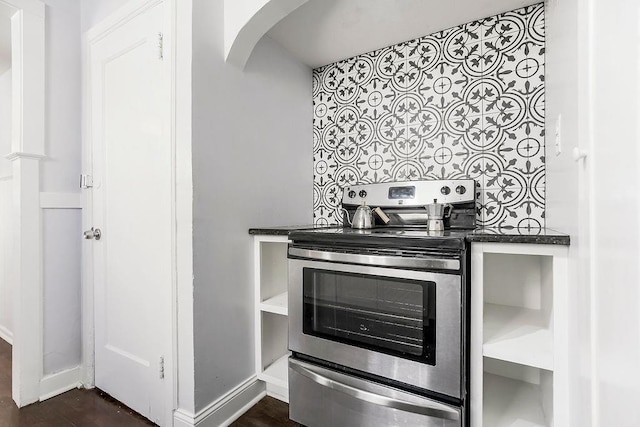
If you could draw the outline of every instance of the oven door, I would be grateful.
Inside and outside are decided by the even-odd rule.
[[[448,274],[425,271],[289,258],[289,346],[291,351],[401,383],[460,399],[463,398],[462,356],[463,310],[462,279],[461,274]]]

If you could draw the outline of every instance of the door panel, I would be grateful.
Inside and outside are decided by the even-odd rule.
[[[164,404],[170,405],[167,383],[161,377],[161,356],[168,360],[171,350],[172,216],[172,163],[170,138],[163,125],[167,121],[165,73],[158,46],[159,37],[162,27],[162,5],[156,5],[115,29],[90,47],[91,63],[91,125],[94,185],[93,194],[93,226],[102,229],[102,238],[94,243],[95,351],[95,374],[96,386],[150,419],[163,424]]]
[[[404,270],[289,258],[289,290],[288,294],[289,308],[289,350],[354,369],[387,378],[394,378],[401,382],[460,399],[464,389],[461,368],[465,356],[464,344],[461,340],[461,330],[464,319],[462,308],[462,278],[458,275],[436,273],[426,271]],[[314,279],[314,274],[305,274],[305,272],[314,273],[324,271],[330,274],[334,273],[358,276],[370,283],[376,283],[374,278],[379,278],[378,283],[388,283],[397,279],[409,283],[435,283],[435,296],[427,297],[426,305],[436,303],[435,309],[428,310],[430,316],[435,315],[435,357],[422,357],[420,361],[379,349],[372,349],[372,345],[353,345],[346,340],[335,339],[327,335],[314,334],[309,324],[309,314],[314,312],[307,307],[310,300],[308,291],[310,287],[305,285],[305,280]],[[353,329],[357,330],[361,324],[356,322]],[[430,293],[428,284],[425,292]],[[368,324],[362,324],[365,328],[369,328]],[[316,278],[316,284],[321,285]]]

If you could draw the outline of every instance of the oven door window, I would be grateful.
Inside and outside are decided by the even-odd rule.
[[[303,268],[303,332],[306,334],[423,362],[435,365],[435,338],[436,328],[435,298],[436,282],[418,281],[392,277],[386,277],[309,268]]]

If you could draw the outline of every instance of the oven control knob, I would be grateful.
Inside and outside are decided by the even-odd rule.
[[[348,193],[348,197],[350,198],[354,198],[356,196],[356,192],[354,190],[350,190]]]
[[[360,190],[359,195],[361,198],[365,198],[367,196],[367,192],[364,190]]]
[[[446,186],[444,186],[441,188],[441,192],[443,195],[447,195],[450,194],[451,190],[450,187]]]
[[[466,188],[462,185],[460,185],[456,187],[456,193],[461,195],[466,193]]]

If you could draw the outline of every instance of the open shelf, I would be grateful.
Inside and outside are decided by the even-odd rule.
[[[265,368],[264,371],[258,374],[258,379],[266,382],[272,384],[282,387],[287,387],[288,383],[288,360],[289,354],[287,353]]]
[[[286,292],[288,288],[287,241],[259,241],[259,250],[257,255],[259,258],[259,293],[261,301],[265,301]]]
[[[265,382],[267,387],[268,394],[281,400],[287,401],[288,397],[288,358],[289,354],[288,347],[288,317],[280,314],[266,311],[260,311],[258,315],[260,319],[261,331],[260,341],[257,344],[261,350],[256,355],[257,368],[256,370],[257,378]]]
[[[543,402],[541,386],[534,384],[493,374],[484,373],[484,403],[483,426],[500,427],[547,427],[553,425],[545,413]]]
[[[486,303],[484,307],[484,332],[483,355],[489,357],[548,370],[553,370],[553,335],[549,325],[549,314],[544,311],[503,305]]]
[[[266,312],[283,315],[288,315],[288,292],[283,292],[273,297],[268,299],[261,302],[259,306],[260,310]]]
[[[256,333],[255,357],[257,378],[265,383],[267,394],[288,403],[288,269],[287,252],[289,242],[287,236],[255,235],[254,240],[254,274],[256,321],[255,329]]]
[[[489,243],[472,244],[472,285],[476,291],[471,294],[471,381],[470,403],[471,425],[479,427],[545,427],[570,425],[567,373],[569,362],[567,347],[569,341],[567,308],[569,304],[567,288],[568,266],[568,248],[561,245]]]

